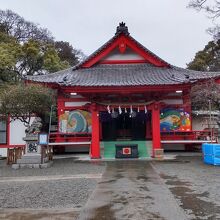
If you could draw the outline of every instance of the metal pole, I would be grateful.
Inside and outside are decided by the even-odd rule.
[[[51,125],[52,119],[52,115],[53,105],[51,105],[50,114],[49,127],[48,133],[48,137],[50,137]]]
[[[213,132],[212,128],[211,124],[212,126],[212,121],[211,108],[211,100],[209,100],[209,110],[210,120],[209,125],[210,123],[211,137],[211,143],[213,139]]]

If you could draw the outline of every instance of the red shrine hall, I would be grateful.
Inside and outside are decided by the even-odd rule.
[[[193,130],[193,122],[191,106],[190,93],[191,86],[199,81],[214,78],[217,80],[220,76],[220,73],[192,71],[177,67],[170,64],[159,57],[146,48],[131,36],[126,25],[122,21],[119,25],[114,36],[77,66],[51,74],[29,77],[27,80],[31,82],[41,83],[58,91],[57,106],[58,122],[57,131],[50,133],[50,144],[56,147],[68,149],[70,147],[81,147],[88,146],[91,158],[141,157],[139,158],[162,156],[164,148],[171,145],[180,146],[189,146],[192,144],[200,144],[205,141],[207,134],[202,131]]]

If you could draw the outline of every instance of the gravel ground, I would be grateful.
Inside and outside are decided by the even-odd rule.
[[[219,188],[220,184],[220,167],[204,164],[201,156],[178,156],[177,160],[171,161],[164,161],[158,162],[154,161],[152,164],[160,175],[164,180],[166,184],[177,200],[179,204],[185,211],[188,215],[190,219],[208,219],[212,220],[216,219],[220,219],[220,192]]]
[[[44,181],[24,182],[20,183],[16,182],[8,184],[6,183],[0,183],[0,207],[3,208],[57,208],[79,208],[83,206],[86,202],[89,196],[96,186],[97,181],[89,179],[73,179],[75,180],[55,181]]]
[[[105,163],[101,162],[95,162],[85,161],[81,162],[76,160],[76,158],[65,158],[60,159],[55,159],[52,167],[45,169],[31,169],[29,168],[14,170],[9,166],[7,166],[5,160],[0,160],[0,208],[27,208],[38,209],[45,208],[43,209],[58,208],[58,209],[65,208],[81,208],[86,202],[91,193],[95,188],[100,178],[95,177],[103,173],[105,169]],[[83,178],[76,178],[74,176],[84,174]],[[14,180],[12,181],[7,181],[7,178]],[[59,178],[62,174],[63,178]],[[14,176],[17,180],[13,179]]]
[[[59,175],[67,175],[82,174],[103,173],[105,168],[105,163],[97,161],[78,161],[76,156],[72,158],[71,158],[54,159],[52,167],[45,169],[35,169],[25,168],[17,170],[12,170],[11,166],[7,166],[5,160],[0,160],[0,177],[9,177],[30,176],[38,176]]]

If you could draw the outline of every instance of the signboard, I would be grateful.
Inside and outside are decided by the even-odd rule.
[[[41,145],[48,145],[48,134],[46,133],[39,133],[38,138],[38,144]]]

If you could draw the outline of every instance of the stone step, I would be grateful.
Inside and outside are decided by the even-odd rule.
[[[41,158],[30,158],[32,159],[26,158],[22,158],[17,160],[17,164],[40,164],[41,162]]]
[[[23,155],[22,158],[17,160],[17,164],[41,164],[41,155]],[[48,162],[48,158],[44,158],[43,160],[43,164],[44,163]]]
[[[41,169],[45,168],[48,168],[52,166],[53,162],[54,161],[49,161],[49,162],[41,164],[12,164],[12,168],[14,169],[25,168],[37,168],[35,169],[39,168]]]

